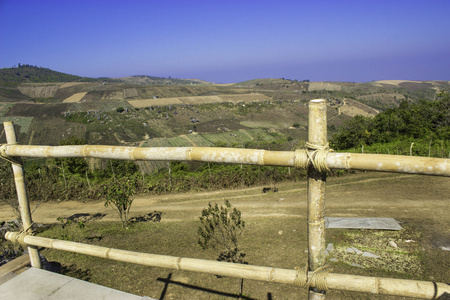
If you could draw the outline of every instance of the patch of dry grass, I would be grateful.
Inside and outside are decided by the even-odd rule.
[[[381,271],[394,274],[398,272],[400,276],[410,277],[412,273],[416,276],[423,276],[424,269],[419,242],[421,233],[411,228],[405,228],[399,231],[373,230],[348,230],[332,233],[330,237],[332,241],[338,234],[342,236],[335,241],[333,252],[332,250],[327,260],[336,259],[341,263],[360,266],[362,268]],[[362,252],[367,252],[378,256],[378,258],[364,256]],[[359,254],[350,252],[349,251],[350,246],[361,251]]]
[[[41,252],[49,261],[57,261],[72,270],[71,276],[76,276],[76,269],[85,280],[88,272],[89,281],[131,293],[159,298],[164,289],[168,277],[170,277],[165,299],[214,299],[235,298],[239,294],[239,278],[218,278],[212,275],[141,266],[55,250],[45,250]],[[202,250],[197,244],[197,229],[200,223],[196,221],[187,221],[183,222],[155,223],[138,223],[127,230],[121,229],[119,223],[96,222],[86,223],[84,229],[74,223],[65,228],[56,226],[42,233],[43,236],[58,238],[65,237],[75,241],[141,252],[216,260],[219,251],[211,250]],[[243,235],[242,244],[249,264],[287,268],[302,267],[306,262],[305,257],[306,244],[304,224],[288,218],[282,219],[249,220]],[[302,289],[287,285],[273,284],[244,280],[244,292],[249,299],[266,299],[269,293],[274,297],[282,299],[293,298],[306,292]]]
[[[221,299],[236,298],[239,292],[239,278],[221,278],[211,275],[130,264],[54,250],[42,250],[47,259],[60,262],[68,275],[82,278],[98,284],[136,294],[165,299]],[[353,230],[328,230],[328,242],[334,243],[335,248],[329,257],[339,258],[339,262],[329,262],[336,273],[407,278],[421,278],[423,274],[423,262],[421,252],[415,244],[406,240],[420,240],[421,232],[410,229],[400,231],[373,231]],[[197,244],[197,236],[196,231],[199,225],[198,221],[181,221],[158,223],[136,223],[128,229],[122,229],[119,223],[99,222],[87,222],[84,227],[74,223],[65,228],[56,226],[42,233],[43,236],[58,238],[65,237],[75,241],[141,252],[216,260],[217,252],[213,250],[202,250]],[[248,220],[241,242],[249,264],[291,269],[305,266],[307,259],[307,245],[306,224],[305,219],[287,218],[256,218]],[[244,286],[245,299],[289,299],[306,297],[306,290],[294,286],[245,280]],[[359,293],[331,291],[332,299],[402,299],[402,297],[384,297]],[[380,259],[367,258],[344,251],[350,246],[379,255]],[[390,249],[388,245],[391,240],[397,243],[398,248]],[[350,263],[358,263],[365,268],[353,267]]]

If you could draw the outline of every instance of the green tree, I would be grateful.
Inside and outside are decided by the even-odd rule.
[[[342,128],[340,129],[338,133],[334,135],[331,141],[331,147],[338,149],[345,149],[370,143],[372,138],[372,134],[370,132],[373,125],[373,119],[368,117],[357,115],[352,119],[346,122]]]
[[[389,143],[410,140],[419,140],[434,141],[438,140],[445,141],[450,138],[450,98],[447,92],[438,93],[438,99],[434,101],[421,100],[416,103],[410,103],[406,101],[401,102],[399,107],[388,109],[384,112],[379,114],[373,118],[357,116],[345,123],[341,128],[338,133],[333,136],[330,143],[333,148],[338,149],[347,149],[364,145],[370,145],[378,143]]]

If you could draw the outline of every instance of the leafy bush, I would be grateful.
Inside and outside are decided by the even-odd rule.
[[[105,207],[111,206],[118,214],[124,228],[128,226],[129,213],[132,203],[134,199],[132,197],[134,189],[133,188],[133,183],[131,180],[121,181],[116,180],[110,185],[104,186],[105,195],[106,199],[105,203]]]

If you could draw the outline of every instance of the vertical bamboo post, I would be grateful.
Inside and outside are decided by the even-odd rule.
[[[310,165],[307,172],[308,192],[307,198],[308,204],[307,208],[308,236],[308,265],[309,271],[314,271],[325,264],[325,220],[324,211],[326,180],[326,172],[320,172]],[[309,143],[319,146],[325,146],[327,142],[326,103],[323,99],[310,100],[309,107],[309,118],[308,139]],[[309,299],[325,299],[325,292],[312,288],[309,291]]]
[[[23,229],[30,233],[31,233],[31,228],[32,222],[30,210],[26,189],[22,165],[12,164],[12,166],[17,194],[19,204],[19,208],[22,221]],[[4,122],[4,127],[7,144],[16,144],[17,142],[13,122]],[[28,246],[28,251],[30,258],[31,266],[37,268],[41,268],[41,263],[37,247],[35,246]]]

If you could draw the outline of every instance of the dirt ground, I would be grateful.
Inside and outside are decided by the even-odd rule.
[[[429,256],[425,261],[429,279],[448,283],[450,279],[450,205],[450,178],[442,177],[365,172],[357,174],[328,178],[326,197],[326,216],[333,217],[391,217],[396,219],[401,226],[420,233],[420,247],[425,255]],[[246,189],[167,195],[136,196],[131,209],[131,216],[140,216],[153,211],[163,211],[161,223],[174,224],[197,220],[203,208],[210,202],[222,203],[226,198],[236,207],[242,211],[243,218],[249,222],[266,219],[271,221],[277,233],[282,220],[293,220],[296,227],[306,222],[306,207],[307,187],[305,181],[276,184],[279,192],[262,193],[262,187],[254,187]],[[118,217],[111,208],[105,208],[102,202],[84,202],[68,201],[64,202],[42,203],[33,214],[33,221],[39,223],[56,223],[58,217],[68,217],[76,213],[107,214],[101,221],[118,221]],[[13,210],[3,204],[0,208],[0,220],[8,220],[14,218]],[[335,294],[335,299],[355,299],[343,292]],[[332,230],[328,230],[327,237],[335,239],[340,235]],[[350,270],[346,267],[340,271],[358,274],[359,270]],[[367,238],[365,233],[357,239]],[[371,298],[364,299],[392,299],[390,298]],[[32,203],[31,210],[36,206]]]
[[[444,177],[365,172],[365,173],[328,178],[327,182],[326,203],[326,216],[335,217],[389,217],[403,219],[432,220],[443,227],[439,230],[443,235],[450,234],[450,220],[448,216],[450,212],[450,178]],[[262,187],[254,187],[236,190],[224,190],[208,192],[136,196],[131,209],[131,216],[139,215],[155,210],[164,212],[163,222],[171,222],[181,220],[197,219],[200,211],[210,202],[222,202],[226,199],[230,200],[233,204],[241,210],[245,218],[261,217],[306,216],[306,202],[307,190],[306,181],[277,184],[278,192],[274,193],[262,193]],[[54,223],[59,216],[67,217],[76,213],[105,213],[104,221],[116,221],[118,217],[112,209],[104,207],[104,203],[100,201],[93,202],[66,201],[41,203],[33,214],[33,221],[39,223]],[[8,220],[16,217],[9,206],[2,204],[0,208],[0,220]],[[37,203],[31,203],[30,206],[33,211]]]

